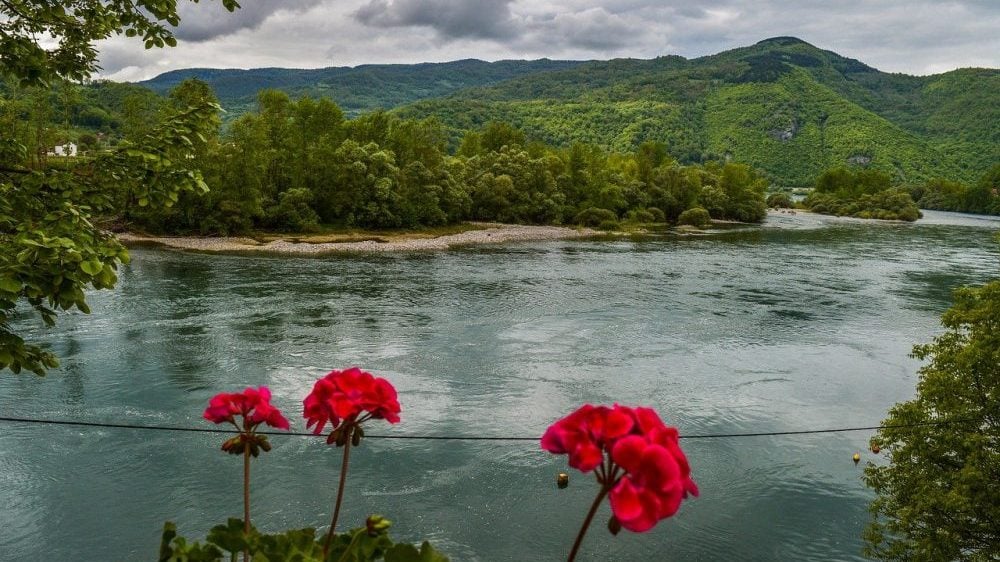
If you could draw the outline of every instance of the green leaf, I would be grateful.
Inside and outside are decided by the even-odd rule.
[[[85,261],[80,263],[80,269],[89,275],[97,275],[102,271],[104,267],[103,263],[95,259],[96,260]]]
[[[241,552],[251,547],[251,545],[259,535],[253,525],[248,536],[244,530],[244,524],[242,520],[237,518],[229,518],[226,525],[219,525],[211,529],[207,537],[208,541],[220,547],[224,550],[230,552]]]
[[[433,548],[428,541],[424,541],[419,550],[413,545],[401,543],[395,545],[386,552],[385,557],[385,562],[449,562],[449,558],[445,556]]]
[[[161,542],[159,560],[160,562],[164,562],[168,561],[173,553],[170,543],[174,540],[177,534],[176,524],[168,521],[164,523],[164,527],[161,537]]]
[[[0,280],[0,290],[10,293],[17,293],[21,291],[22,285],[19,281],[13,278],[9,277],[2,277]]]

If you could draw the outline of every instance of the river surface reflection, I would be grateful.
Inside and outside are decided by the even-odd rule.
[[[207,427],[200,415],[211,394],[252,384],[270,385],[276,402],[301,431],[301,399],[327,369],[357,364],[390,379],[400,391],[404,422],[394,427],[372,423],[369,434],[534,436],[583,402],[654,405],[684,435],[875,425],[893,403],[913,396],[918,362],[907,353],[941,331],[939,320],[956,285],[979,283],[997,275],[996,220],[931,211],[917,224],[888,224],[775,214],[762,227],[740,227],[703,236],[545,242],[413,254],[295,258],[204,255],[136,248],[116,290],[91,295],[93,314],[64,316],[52,331],[25,324],[61,357],[63,366],[46,377],[0,375],[0,415]],[[218,451],[221,438],[211,435],[3,424],[0,433],[0,560],[148,560],[154,558],[163,521],[173,519],[189,537],[202,537],[212,525],[241,514],[240,462]],[[858,560],[869,497],[850,455],[863,450],[871,434],[862,433],[682,441],[703,497],[685,503],[678,516],[645,534],[609,536],[599,517],[582,550],[584,560]],[[553,457],[532,443],[370,440],[353,456],[343,520],[359,524],[370,512],[389,515],[397,540],[430,540],[455,560],[556,560],[564,557],[596,489],[590,478],[574,473],[569,489],[557,490],[554,476],[565,467],[565,457]],[[326,525],[340,456],[317,439],[275,437],[273,451],[254,462],[254,524],[267,529]]]

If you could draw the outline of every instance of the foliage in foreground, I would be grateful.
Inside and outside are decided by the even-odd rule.
[[[159,553],[159,562],[221,562],[235,559],[239,553],[247,553],[254,562],[294,561],[299,562],[364,562],[382,560],[389,562],[447,562],[448,558],[436,550],[426,540],[419,548],[411,544],[393,542],[387,532],[392,522],[375,514],[366,520],[365,526],[335,536],[325,557],[323,553],[323,540],[317,540],[315,528],[289,530],[282,533],[263,534],[253,527],[245,532],[243,520],[232,518],[225,524],[212,528],[204,542],[189,542],[177,533],[176,524],[169,522],[165,523]]]
[[[84,293],[85,288],[105,289],[115,285],[117,264],[128,261],[128,254],[118,241],[97,222],[100,215],[112,213],[121,205],[116,197],[127,197],[132,205],[165,208],[177,201],[180,193],[207,189],[199,173],[188,168],[188,160],[195,153],[197,140],[215,119],[218,107],[206,99],[172,107],[140,138],[91,159],[74,161],[61,166],[49,166],[33,161],[25,146],[13,138],[0,145],[0,316],[0,369],[8,368],[16,373],[24,369],[40,374],[58,364],[54,356],[20,337],[10,325],[20,302],[36,311],[47,325],[53,325],[59,309],[89,312]]]
[[[115,285],[117,265],[128,260],[128,253],[97,221],[121,208],[123,195],[128,205],[167,207],[178,201],[180,193],[207,189],[200,173],[190,164],[214,126],[217,130],[219,106],[206,97],[177,96],[129,141],[89,159],[70,159],[50,166],[45,160],[49,139],[45,133],[47,106],[52,96],[40,90],[28,100],[12,100],[6,94],[15,86],[5,87],[0,102],[0,189],[0,370],[44,372],[58,364],[54,355],[25,340],[10,322],[24,310],[33,308],[47,325],[53,324],[59,310],[89,311],[84,292],[85,288],[106,289]],[[58,2],[11,0],[0,3],[0,76],[18,87],[48,87],[66,80],[84,80],[97,68],[95,42],[120,34],[141,39],[147,49],[177,44],[170,28],[179,24],[177,1],[139,0],[132,2],[108,2],[100,0],[73,0]],[[230,12],[238,7],[236,0],[221,0]]]
[[[954,306],[943,315],[942,323],[948,330],[931,343],[914,347],[914,357],[929,361],[920,371],[916,399],[894,405],[874,441],[888,453],[889,465],[869,465],[865,471],[865,481],[878,495],[871,505],[873,519],[865,532],[866,554],[879,560],[912,560],[921,561],[958,560],[977,561],[1000,560],[1000,439],[1000,280],[981,287],[956,290]]]

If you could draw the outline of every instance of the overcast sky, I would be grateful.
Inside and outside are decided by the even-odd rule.
[[[751,44],[772,36],[791,35],[886,71],[928,75],[968,66],[1000,68],[1000,0],[706,0],[240,0],[244,8],[231,15],[215,0],[194,4],[182,0],[178,47],[145,51],[140,42],[120,37],[100,44],[102,76],[120,80],[142,80],[172,69],[192,67],[232,68],[281,67],[311,68],[379,63],[439,62],[461,59],[605,59],[619,57],[648,58],[668,54],[696,57]]]

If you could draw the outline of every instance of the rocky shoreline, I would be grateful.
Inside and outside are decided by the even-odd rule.
[[[592,229],[555,226],[541,226],[490,224],[486,228],[430,238],[407,238],[389,241],[367,240],[347,242],[332,242],[320,243],[298,242],[281,239],[264,243],[247,237],[162,237],[125,233],[117,235],[123,243],[130,245],[153,244],[178,249],[204,252],[237,253],[245,252],[308,255],[316,255],[332,253],[361,253],[442,250],[463,246],[517,242],[584,238],[602,234]]]

